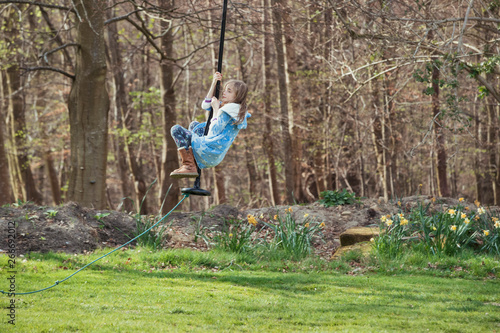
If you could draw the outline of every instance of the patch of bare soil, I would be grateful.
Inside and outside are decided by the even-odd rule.
[[[0,252],[7,252],[9,226],[15,225],[16,239],[16,254],[22,254],[29,252],[57,252],[80,253],[98,248],[119,246],[135,236],[136,222],[131,215],[114,211],[100,211],[82,207],[74,203],[69,203],[59,207],[45,207],[28,204],[17,207],[0,207]],[[291,206],[295,217],[298,222],[304,221],[306,213],[311,221],[324,222],[323,240],[315,243],[316,253],[328,259],[339,245],[339,237],[341,233],[350,228],[377,224],[381,215],[397,213],[398,205],[394,202],[385,203],[382,199],[365,199],[359,204],[326,208],[317,203]],[[240,210],[228,205],[221,205],[205,212],[174,212],[163,224],[169,227],[165,248],[190,248],[204,251],[207,247],[200,238],[196,238],[197,231],[218,226],[231,219],[245,219],[248,213],[258,217],[272,218],[276,213],[284,213],[289,206],[281,206],[265,208]],[[414,207],[420,202],[429,202],[430,196],[415,196],[400,199],[401,207],[408,209]],[[458,203],[458,199],[440,199],[441,204],[453,206]]]

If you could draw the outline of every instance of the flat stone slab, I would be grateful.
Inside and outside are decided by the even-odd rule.
[[[370,241],[370,239],[379,235],[379,227],[356,227],[347,230],[340,235],[340,241],[341,247],[348,246],[358,243],[363,242]]]

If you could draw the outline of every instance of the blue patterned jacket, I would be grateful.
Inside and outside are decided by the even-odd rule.
[[[191,140],[191,144],[196,162],[201,169],[214,167],[221,163],[230,147],[240,130],[247,128],[247,120],[251,115],[247,112],[244,121],[238,125],[237,116],[240,108],[240,104],[232,103],[228,103],[219,109],[218,114],[214,116],[211,122],[209,131],[206,136],[200,136],[195,133],[203,131],[197,130],[206,126],[206,122],[198,124],[193,130],[193,135]],[[201,107],[205,109],[210,108],[210,103],[203,102]]]

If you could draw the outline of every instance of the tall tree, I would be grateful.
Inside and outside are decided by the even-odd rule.
[[[77,30],[77,40],[79,45],[76,55],[75,78],[72,84],[68,103],[70,124],[71,150],[70,166],[71,164],[68,194],[68,198],[85,206],[100,209],[106,208],[106,173],[107,157],[109,97],[106,88],[106,74],[107,70],[105,49],[104,20],[106,2],[97,0],[81,0],[76,3],[75,9],[77,16],[76,26]]]
[[[263,47],[262,52],[263,64],[262,68],[263,92],[264,96],[263,98],[264,106],[263,108],[265,127],[263,134],[262,142],[267,159],[269,182],[268,182],[271,195],[271,202],[274,206],[280,204],[279,189],[278,190],[277,174],[275,150],[272,133],[271,92],[274,85],[271,75],[271,53],[272,41],[271,39],[269,7],[270,9],[270,0],[262,0],[263,10]]]
[[[21,47],[21,37],[18,25],[20,21],[18,15],[25,15],[24,11],[17,11],[12,7],[8,9],[9,14],[5,23],[5,38],[12,58],[7,64],[7,80],[14,123],[15,151],[16,151],[18,167],[22,178],[24,197],[25,201],[32,201],[38,204],[42,204],[42,198],[41,194],[36,187],[34,177],[31,169],[29,157],[29,152],[28,133],[26,124],[24,94],[23,86],[20,70],[20,65],[23,61]]]
[[[168,177],[169,173],[178,167],[177,147],[170,134],[170,128],[176,124],[176,114],[175,110],[176,102],[176,98],[174,88],[174,63],[166,58],[173,58],[173,46],[174,40],[172,27],[167,20],[161,20],[161,26],[162,33],[161,42],[162,60],[160,66],[160,83],[163,107],[162,110],[162,117],[163,139],[161,169],[161,190],[160,199],[161,203],[165,199],[165,203],[163,206],[163,213],[167,212],[174,207],[177,202],[179,191],[179,187],[177,179]],[[175,0],[159,0],[159,6],[165,11],[169,11],[175,8]],[[165,198],[169,189],[171,183],[172,186],[169,195]]]
[[[4,90],[4,86],[3,81],[5,80],[4,76],[2,72],[0,72],[0,100],[4,102],[0,104],[0,188],[2,189],[0,192],[0,205],[8,204],[14,201],[14,197],[13,194],[10,180],[8,162],[8,158],[7,153],[5,147],[5,138],[4,140],[5,130],[4,125],[5,123],[4,110],[6,110],[8,105]]]
[[[286,202],[289,204],[293,203],[294,199],[294,181],[293,158],[292,154],[288,152],[289,147],[292,147],[292,141],[290,133],[288,102],[288,90],[285,65],[286,64],[285,53],[283,38],[282,18],[283,8],[282,0],[272,0],[273,24],[273,33],[277,59],[277,66],[279,86],[280,114],[281,133],[282,137],[284,169],[285,171],[285,194]]]

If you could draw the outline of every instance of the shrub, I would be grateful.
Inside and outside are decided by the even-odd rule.
[[[320,198],[319,203],[323,204],[326,207],[351,204],[360,203],[360,198],[355,196],[355,193],[351,193],[344,189],[340,192],[336,191],[324,191],[320,193]]]

